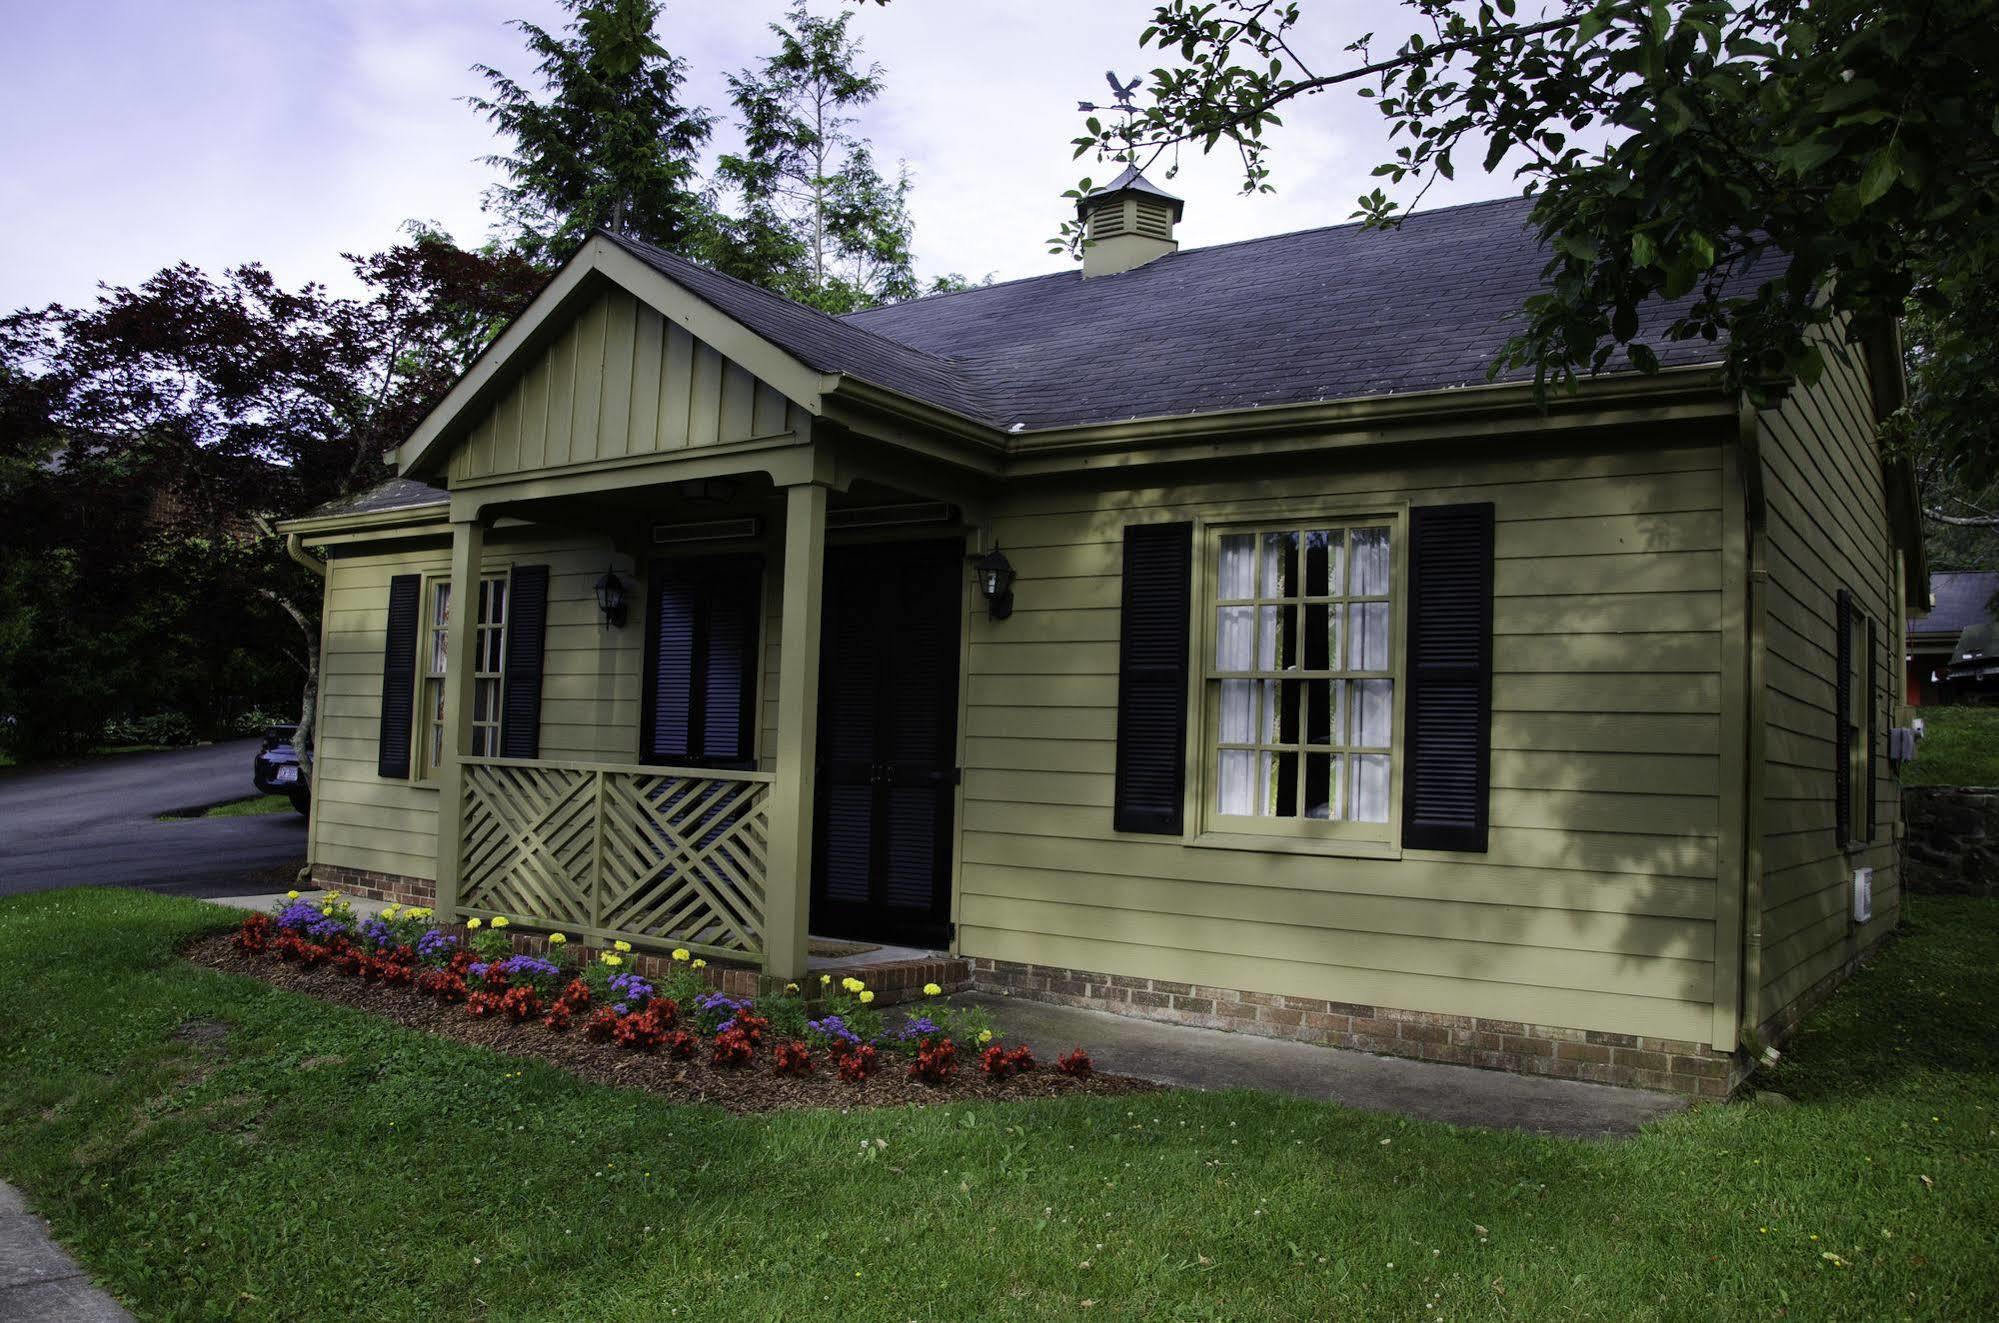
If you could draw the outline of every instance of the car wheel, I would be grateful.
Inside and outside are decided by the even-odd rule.
[[[290,802],[295,811],[303,816],[309,816],[310,808],[310,797],[309,792],[295,789],[289,793]]]

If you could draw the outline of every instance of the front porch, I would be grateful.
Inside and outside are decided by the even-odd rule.
[[[497,744],[494,705],[506,706],[474,629],[450,629],[444,640],[435,905],[443,918],[498,917],[603,947],[621,940],[655,956],[678,948],[757,974],[794,981],[824,962],[812,954],[812,932],[909,950],[870,960],[872,985],[889,992],[901,966],[925,966],[913,984],[964,981],[931,958],[950,943],[960,646],[970,580],[964,557],[977,541],[959,506],[871,481],[795,481],[769,469],[700,480],[704,499],[690,502],[680,466],[667,461],[601,491],[484,488],[452,493],[450,601],[475,602],[508,537],[610,534],[614,577],[625,585],[627,621],[574,622],[589,605],[571,598],[556,654],[579,676],[550,677],[554,703],[590,708],[601,757],[578,757],[575,739],[544,740],[532,758]],[[916,701],[905,658],[927,658],[935,702]],[[724,538],[678,542],[690,528],[723,528]],[[689,604],[719,613],[713,620],[688,617]],[[933,639],[932,646],[893,644],[908,635]],[[509,612],[530,610],[512,593]]]

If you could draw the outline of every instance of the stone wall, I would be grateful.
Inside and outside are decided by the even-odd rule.
[[[1903,790],[1904,842],[1902,884],[1914,893],[1989,895],[1999,894],[1999,788],[1908,787]]]

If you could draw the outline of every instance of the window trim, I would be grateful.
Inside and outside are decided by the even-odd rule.
[[[431,720],[429,700],[432,682],[441,684],[449,678],[446,672],[432,670],[436,596],[440,588],[449,590],[453,579],[447,571],[424,574],[419,599],[418,637],[411,731],[410,783],[436,788],[444,761],[451,756],[448,731],[442,734],[446,747],[435,759],[431,752],[433,732],[439,723]],[[499,670],[490,673],[475,671],[474,680],[490,680],[495,686],[495,719],[488,724],[494,732],[492,752],[476,756],[497,756],[504,722],[506,643],[513,601],[512,571],[510,566],[494,572],[482,571],[478,581],[481,587],[493,581],[505,584],[505,595],[498,625]],[[443,628],[445,645],[448,650],[451,622],[448,616]]]
[[[1847,838],[1840,843],[1846,853],[1856,853],[1872,847],[1879,830],[1869,831],[1875,793],[1873,748],[1878,734],[1878,675],[1869,673],[1878,669],[1878,632],[1873,618],[1849,589],[1846,619],[1847,638],[1843,641],[1848,661],[1849,709],[1838,717],[1848,732],[1846,743],[1847,812]],[[1835,648],[1836,664],[1840,648]]]
[[[1190,606],[1197,618],[1189,636],[1196,653],[1189,671],[1189,765],[1186,843],[1208,848],[1261,850],[1370,858],[1401,858],[1401,806],[1408,681],[1406,622],[1408,583],[1409,502],[1311,501],[1253,509],[1233,505],[1225,516],[1195,519],[1196,575]],[[1220,681],[1213,663],[1218,640],[1218,598],[1221,540],[1224,536],[1316,527],[1347,527],[1383,524],[1390,529],[1389,641],[1392,655],[1385,675],[1394,681],[1389,747],[1388,821],[1368,824],[1305,818],[1261,819],[1220,813],[1216,806],[1220,760]]]

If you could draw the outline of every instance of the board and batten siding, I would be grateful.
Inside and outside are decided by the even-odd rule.
[[[1379,468],[1350,457],[1260,472],[1255,479],[1159,487],[1066,484],[1014,492],[995,505],[993,533],[1019,573],[1010,620],[970,614],[958,940],[964,955],[1303,997],[1702,1041],[1713,1016],[1721,730],[1723,483],[1720,448],[1682,432],[1656,446],[1594,453],[1556,450],[1523,435]],[[1497,507],[1490,850],[1483,855],[1406,850],[1399,859],[1213,848],[1187,839],[1112,831],[1122,529],[1128,522],[1297,516],[1314,504],[1492,502]]]
[[[448,469],[452,484],[669,453],[690,448],[787,434],[794,429],[796,404],[623,289],[612,289],[586,305],[511,383],[453,452]]]
[[[1762,414],[1759,423],[1766,516],[1765,809],[1760,1018],[1766,1022],[1893,928],[1899,916],[1899,791],[1885,751],[1900,671],[1894,560],[1868,370],[1856,349],[1835,355],[1816,386],[1794,389],[1779,408]],[[1864,848],[1848,851],[1836,837],[1836,594],[1850,591],[1856,611],[1874,622],[1879,641],[1869,687],[1874,716],[1876,833]],[[1853,870],[1874,867],[1873,920],[1864,926],[1850,922]]]
[[[376,767],[384,639],[390,579],[403,573],[449,577],[449,542],[439,537],[386,552],[337,553],[328,561],[325,630],[313,856],[321,864],[435,880],[438,792],[432,783],[383,778]],[[488,535],[486,572],[498,573],[511,564],[548,564],[550,573],[539,754],[544,760],[631,764],[638,759],[646,593],[643,568],[614,553],[608,538],[567,537],[502,529]],[[775,750],[775,673],[778,662],[777,566],[768,559],[760,747],[766,768]],[[627,581],[630,607],[624,628],[605,628],[593,587],[609,564]]]

